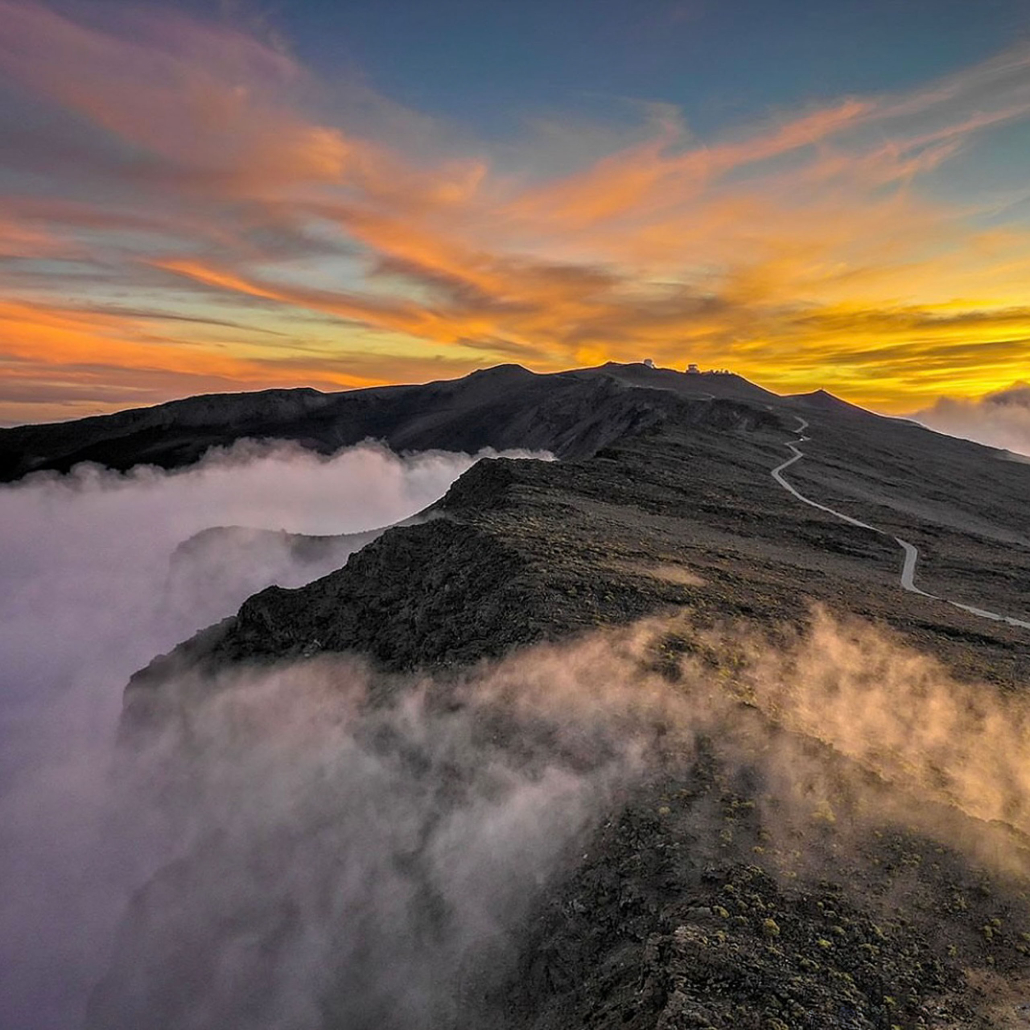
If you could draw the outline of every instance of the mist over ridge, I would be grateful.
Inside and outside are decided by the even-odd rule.
[[[326,458],[292,445],[246,441],[210,453],[199,463],[175,474],[143,465],[121,474],[82,464],[66,477],[44,472],[0,490],[0,571],[5,587],[0,603],[0,818],[4,824],[3,879],[19,885],[3,901],[3,981],[0,1024],[27,1027],[73,1026],[90,982],[99,972],[128,889],[154,869],[143,810],[121,812],[113,747],[125,683],[133,671],[199,628],[231,614],[250,593],[275,581],[295,586],[338,565],[383,527],[418,514],[479,457],[436,452],[401,457],[372,442]],[[218,567],[212,568],[207,554],[182,549],[198,532],[229,527],[217,536]],[[333,534],[329,556],[305,561],[304,535]],[[139,836],[130,835],[126,822],[140,817]],[[61,991],[48,988],[60,968]]]
[[[499,997],[527,973],[519,942],[547,884],[574,875],[581,858],[604,863],[596,835],[632,799],[687,849],[674,858],[695,893],[710,871],[745,856],[760,865],[786,908],[825,878],[827,860],[850,869],[856,886],[833,899],[836,907],[864,906],[880,948],[894,940],[889,901],[863,897],[857,884],[876,875],[878,839],[915,834],[907,852],[946,863],[937,889],[990,879],[1018,886],[1030,873],[1030,813],[1026,801],[1026,701],[997,699],[987,684],[958,684],[938,665],[870,626],[814,612],[794,639],[756,637],[744,624],[709,633],[682,619],[659,619],[526,650],[447,680],[402,677],[388,682],[359,662],[328,656],[262,670],[234,670],[189,709],[185,723],[152,740],[128,768],[152,785],[129,802],[147,805],[148,790],[159,789],[174,857],[134,898],[108,973],[91,996],[87,1027],[127,1028],[147,1018],[154,1026],[214,1028],[242,1017],[252,1027],[485,1027],[497,1024]],[[669,794],[697,791],[697,762],[719,769],[714,798],[670,809]],[[1030,924],[1030,909],[1007,906],[1008,935]],[[808,986],[808,999],[825,1017],[838,1003]],[[685,906],[674,894],[664,901],[674,928]],[[680,648],[699,638],[707,650],[702,658]],[[763,926],[773,906],[749,918]]]
[[[16,972],[3,1005],[22,1026],[124,1027],[431,1028],[546,1030],[582,1025],[761,1027],[797,1019],[879,1030],[888,982],[907,1026],[938,1011],[966,1026],[990,1026],[989,1006],[967,976],[1019,978],[1030,917],[1026,910],[1025,687],[1030,671],[1024,626],[1027,470],[975,445],[868,412],[821,393],[779,398],[734,376],[677,373],[637,363],[545,377],[508,366],[456,382],[375,394],[340,429],[355,435],[387,414],[391,431],[427,439],[520,439],[552,446],[564,461],[534,451],[396,454],[378,443],[336,450],[334,423],[285,423],[289,432],[211,449],[210,440],[242,430],[204,399],[197,424],[131,437],[156,408],[115,424],[121,473],[79,463],[69,475],[38,471],[0,490],[8,542],[5,645],[16,704],[5,708],[5,874],[21,889],[4,903],[5,956]],[[183,466],[168,472],[132,462],[137,446]],[[46,989],[54,963],[67,971],[60,996]],[[919,560],[902,570],[901,538]]]

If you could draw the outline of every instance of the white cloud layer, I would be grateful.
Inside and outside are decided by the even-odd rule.
[[[1030,456],[1030,383],[1018,382],[1008,388],[974,400],[939,398],[932,407],[916,413],[912,417],[934,430],[1026,456]]]

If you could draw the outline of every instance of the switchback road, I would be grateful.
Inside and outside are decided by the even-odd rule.
[[[770,472],[777,484],[803,503],[825,512],[846,523],[892,539],[902,548],[904,559],[899,583],[904,590],[933,600],[937,600],[976,616],[1030,630],[1030,622],[961,603],[956,601],[926,592],[915,585],[914,576],[919,554],[917,547],[910,542],[808,498],[795,488],[783,475],[784,471],[802,459],[804,455],[799,445],[811,439],[804,434],[810,423],[799,416],[795,416],[798,422],[798,440],[785,444],[793,455]]]

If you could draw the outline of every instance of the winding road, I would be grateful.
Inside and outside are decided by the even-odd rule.
[[[810,424],[799,416],[795,416],[798,422],[798,440],[785,444],[793,455],[770,472],[775,482],[797,499],[810,506],[825,512],[846,523],[892,539],[903,549],[904,559],[899,583],[904,590],[933,600],[937,600],[979,617],[1030,630],[1030,622],[964,604],[926,592],[915,585],[914,575],[919,553],[915,545],[882,529],[868,524],[804,496],[783,476],[783,472],[805,456],[798,446],[811,438],[803,434]]]

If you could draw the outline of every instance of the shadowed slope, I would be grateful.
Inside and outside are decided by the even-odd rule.
[[[566,458],[584,457],[609,442],[660,417],[661,399],[648,398],[610,375],[587,371],[538,376],[514,364],[479,371],[459,380],[323,394],[309,388],[197,397],[144,409],[62,423],[0,430],[0,481],[10,481],[36,470],[67,471],[78,462],[91,461],[122,471],[142,462],[170,469],[195,463],[209,447],[227,446],[242,438],[291,441],[325,454],[370,438],[382,441],[398,452],[437,449],[474,453],[484,448],[545,450]]]

